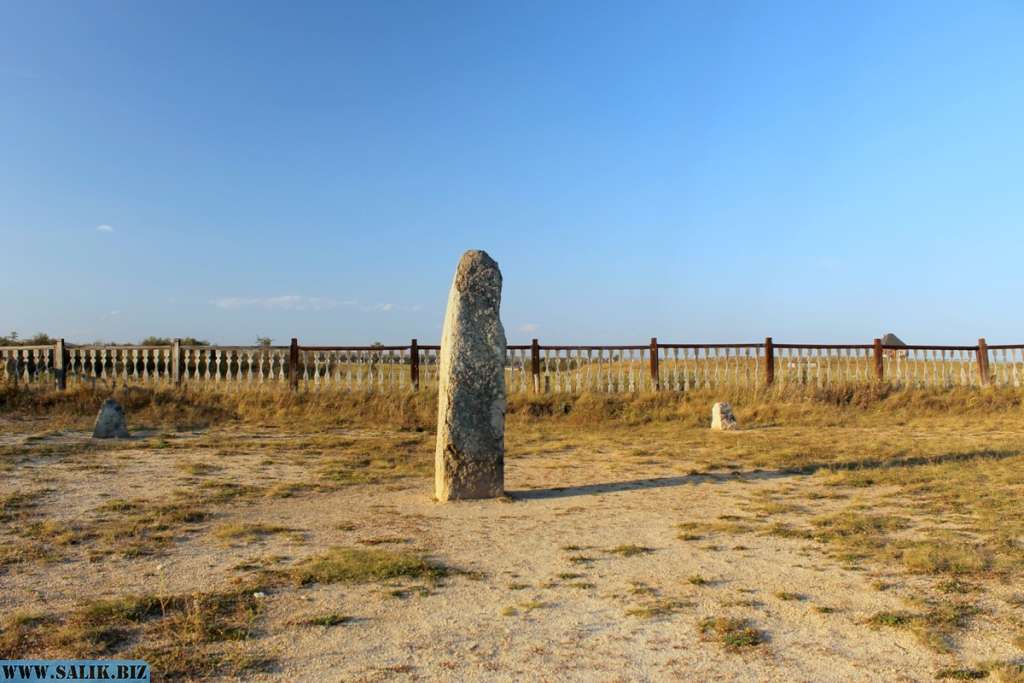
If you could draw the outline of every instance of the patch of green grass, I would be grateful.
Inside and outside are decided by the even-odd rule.
[[[652,548],[630,544],[628,545],[621,545],[608,550],[609,554],[614,554],[626,557],[630,557],[638,555],[647,554],[654,552],[654,548]]]
[[[727,651],[736,652],[757,646],[765,642],[767,638],[765,633],[753,627],[750,621],[746,619],[731,617],[712,617],[704,618],[699,624],[699,631],[704,638],[718,641]]]
[[[994,662],[987,665],[988,669],[997,683],[1024,683],[1024,664],[1012,662]]]
[[[186,501],[169,503],[134,501],[126,505],[127,501],[115,501],[115,507],[104,510],[110,516],[98,519],[85,527],[88,533],[100,543],[104,552],[115,553],[127,558],[152,554],[169,546],[178,534],[182,533],[187,526],[205,521],[208,517],[208,512],[194,502]]]
[[[672,599],[656,599],[641,605],[628,608],[625,612],[627,616],[631,616],[646,619],[652,619],[667,616],[676,613],[684,607],[691,605],[693,603]]]
[[[799,593],[786,591],[780,591],[773,594],[778,599],[785,601],[802,601],[806,599],[804,595]]]
[[[192,462],[181,462],[177,463],[176,467],[183,472],[192,476],[206,476],[220,471],[224,468],[207,463],[191,461]]]
[[[361,583],[393,579],[402,577],[411,578],[438,579],[448,574],[449,570],[444,566],[409,552],[396,552],[374,549],[336,547],[321,555],[307,559],[290,570],[291,578],[301,585],[316,583]]]
[[[867,623],[874,627],[889,627],[898,628],[909,627],[915,619],[915,615],[909,612],[904,612],[878,612],[868,618]]]
[[[388,591],[388,595],[395,598],[405,599],[413,595],[420,597],[426,597],[430,595],[430,590],[425,586],[412,586],[410,587],[393,589]]]
[[[658,590],[642,582],[636,581],[632,581],[628,592],[632,595],[656,595]]]
[[[31,651],[42,638],[43,627],[48,625],[56,620],[52,616],[35,612],[14,612],[0,624],[0,659],[15,659],[23,657],[25,653]]]
[[[56,546],[76,545],[94,537],[94,535],[86,531],[79,524],[50,519],[42,521],[23,524],[15,531],[20,537],[31,540],[41,541],[52,549]]]
[[[313,485],[306,482],[282,482],[273,485],[267,488],[264,493],[265,497],[282,498],[289,498],[313,489]]]
[[[99,624],[114,621],[124,621],[138,623],[155,616],[162,615],[168,606],[181,608],[175,599],[153,595],[146,596],[127,596],[110,599],[101,599],[88,603],[79,610],[79,615],[82,620],[88,623]]]
[[[963,594],[973,592],[979,590],[979,586],[956,577],[941,581],[937,586],[939,591],[949,594]]]
[[[763,531],[764,534],[789,539],[809,539],[813,538],[813,533],[806,529],[795,527],[790,524],[782,522],[775,522]]]
[[[105,513],[116,512],[120,513],[127,512],[132,512],[138,510],[140,506],[140,502],[136,501],[130,501],[125,499],[116,498],[107,501],[96,508],[96,512]]]
[[[41,497],[49,491],[46,490],[39,490],[35,491],[16,491],[12,493],[0,495],[0,523],[10,522],[23,517],[31,509],[37,506]]]
[[[968,626],[972,617],[981,611],[975,606],[963,603],[928,603],[926,612],[916,613],[906,611],[890,612],[879,612],[871,616],[866,623],[874,628],[885,627],[911,629],[916,639],[922,644],[936,652],[943,653],[951,652],[953,648],[953,637],[956,631]]]
[[[363,545],[367,545],[372,546],[390,544],[402,544],[409,543],[411,539],[399,537],[387,536],[389,537],[376,537],[364,539],[359,539],[357,542]]]
[[[192,500],[210,504],[221,504],[240,500],[253,499],[263,494],[263,489],[255,486],[241,484],[232,481],[204,480],[197,487],[193,486],[186,495]]]
[[[757,513],[768,516],[779,514],[784,514],[788,513],[799,512],[804,509],[800,506],[795,504],[772,501],[767,501],[757,505],[753,508]]]
[[[257,523],[234,522],[216,527],[212,532],[215,537],[223,541],[256,540],[269,535],[293,531],[287,527]]]
[[[928,604],[929,608],[922,617],[925,623],[938,626],[947,626],[961,628],[966,627],[972,618],[981,612],[977,606],[962,602],[933,603]]]
[[[940,541],[924,541],[915,543],[902,551],[903,564],[910,572],[928,574],[951,574],[955,575],[979,573],[989,568],[992,563],[991,553],[985,548],[979,545],[947,540]]]
[[[881,534],[907,528],[910,524],[909,520],[900,516],[876,514],[871,515],[852,512],[844,512],[817,518],[811,521],[818,530],[815,536],[818,540],[826,541],[833,541],[839,539],[862,538],[874,538]]]
[[[935,677],[936,680],[975,680],[989,677],[989,672],[981,669],[957,668],[943,668],[936,672]]]
[[[166,595],[123,596],[85,602],[62,617],[18,616],[0,624],[0,658],[14,658],[34,649],[59,652],[71,658],[134,658],[144,652],[148,662],[168,678],[198,678],[230,674],[230,661],[220,659],[216,651],[208,648],[224,641],[246,639],[251,635],[254,622],[260,609],[255,590],[248,586],[224,592]]]

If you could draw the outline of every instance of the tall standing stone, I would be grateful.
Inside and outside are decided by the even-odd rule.
[[[435,496],[440,501],[495,497],[504,495],[504,422],[506,407],[504,376],[506,341],[499,314],[502,278],[498,265],[485,251],[469,250],[460,259],[451,288],[443,327],[439,365],[439,394],[437,439],[435,455]]]
[[[101,407],[94,426],[93,438],[101,439],[118,438],[129,438],[129,433],[127,429],[126,420],[122,407],[112,398],[107,398]]]

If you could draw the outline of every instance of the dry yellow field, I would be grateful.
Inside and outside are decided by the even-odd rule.
[[[432,501],[433,402],[425,395],[163,393],[136,389],[120,396],[135,436],[130,441],[94,443],[87,430],[103,395],[88,393],[0,395],[0,657],[136,657],[148,660],[161,679],[277,680],[647,680],[914,681],[973,678],[1024,681],[1024,409],[1019,391],[756,393],[522,398],[511,401],[507,432],[506,499],[441,505]],[[706,429],[713,400],[731,399],[743,429],[720,434]]]

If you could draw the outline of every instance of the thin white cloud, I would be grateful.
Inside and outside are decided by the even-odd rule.
[[[260,308],[282,310],[315,311],[332,309],[347,303],[321,297],[310,297],[295,295],[282,295],[278,296],[257,298],[223,297],[211,300],[209,303],[221,309],[230,310],[246,308]]]
[[[526,323],[519,326],[518,331],[525,333],[531,333],[535,332],[539,329],[539,325],[535,323]]]
[[[209,304],[224,310],[236,310],[248,308],[260,308],[269,310],[320,311],[333,309],[341,307],[353,308],[363,312],[389,312],[401,309],[394,303],[381,303],[370,305],[365,305],[353,300],[340,300],[323,297],[313,297],[298,295],[280,295],[268,297],[221,297],[210,300]]]
[[[114,233],[114,228],[107,224],[101,224],[96,227],[96,231],[106,233]]]

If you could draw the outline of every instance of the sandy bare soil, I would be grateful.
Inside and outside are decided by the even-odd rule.
[[[0,544],[25,544],[24,525],[44,520],[57,527],[101,528],[112,516],[103,506],[113,500],[198,500],[223,482],[251,487],[244,494],[200,501],[211,514],[173,529],[173,542],[155,551],[127,558],[97,539],[61,545],[58,558],[12,561],[0,572],[0,612],[65,614],[87,601],[120,596],[217,590],[269,569],[285,569],[331,547],[371,548],[418,553],[452,570],[438,581],[415,578],[276,586],[258,595],[260,609],[249,637],[210,647],[265,660],[265,665],[215,674],[218,678],[252,680],[581,680],[933,681],[938,671],[981,661],[1018,661],[1022,653],[1014,641],[1021,611],[1006,604],[1021,587],[992,582],[971,598],[978,612],[956,632],[955,643],[944,653],[928,647],[909,630],[870,627],[872,614],[906,611],[908,597],[934,592],[937,579],[870,562],[845,560],[813,540],[764,531],[854,507],[876,513],[908,514],[894,507],[884,488],[827,487],[820,476],[744,467],[709,468],[705,460],[621,453],[613,448],[573,448],[571,434],[553,452],[510,453],[507,464],[508,499],[440,505],[432,501],[430,473],[396,474],[379,481],[318,488],[323,460],[339,449],[369,457],[399,440],[429,459],[430,436],[354,429],[320,436],[328,446],[301,444],[302,435],[250,431],[144,434],[131,443],[93,447],[84,432],[5,436],[5,446],[18,449],[3,471],[4,493],[30,492],[36,501],[1,527]],[[700,626],[709,616],[746,619],[762,642],[732,649]],[[233,539],[216,532],[233,524],[264,525],[274,532]],[[327,613],[351,618],[336,626],[309,626],[302,622]]]

